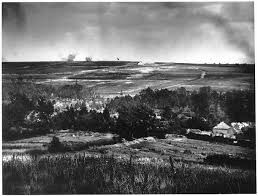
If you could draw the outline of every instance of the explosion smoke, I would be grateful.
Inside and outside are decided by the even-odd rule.
[[[69,54],[67,58],[67,61],[70,62],[74,61],[74,60],[76,56],[76,54]]]

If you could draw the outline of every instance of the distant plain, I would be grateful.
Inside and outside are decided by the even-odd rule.
[[[215,90],[222,91],[246,89],[254,89],[254,65],[216,64],[195,64],[173,63],[150,63],[142,65],[138,65],[138,62],[122,61],[110,61],[82,62],[9,62],[3,63],[2,69],[3,77],[3,85],[9,82],[11,78],[16,78],[20,76],[26,79],[32,79],[37,83],[41,83],[55,85],[71,84],[77,82],[88,87],[92,87],[101,95],[105,97],[113,97],[120,94],[120,93],[134,95],[143,89],[149,87],[156,89],[166,88],[169,89],[174,89],[183,86],[188,90],[197,90],[202,86],[210,86]]]

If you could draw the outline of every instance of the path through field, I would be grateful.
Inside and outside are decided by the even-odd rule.
[[[236,89],[246,89],[253,88],[254,80],[254,73],[244,71],[241,67],[234,65],[215,65],[197,64],[155,63],[140,65],[136,62],[106,62],[93,62],[89,63],[85,62],[78,62],[70,63],[64,62],[48,63],[37,62],[33,63],[15,63],[17,64],[7,63],[3,63],[3,84],[10,81],[10,79],[20,76],[27,78],[33,78],[35,82],[54,85],[73,84],[76,82],[87,87],[93,87],[96,91],[96,92],[105,97],[113,97],[118,95],[122,92],[125,96],[127,94],[134,95],[145,88],[150,87],[154,89],[159,89],[163,88],[174,89],[182,86],[189,90],[196,90],[203,86],[210,86],[214,89],[224,91]]]

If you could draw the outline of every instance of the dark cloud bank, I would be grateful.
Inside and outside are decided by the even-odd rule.
[[[161,58],[156,60],[177,60],[183,62],[183,56],[189,56],[188,61],[198,61],[198,49],[202,43],[200,53],[207,48],[207,55],[213,60],[217,58],[212,56],[217,49],[212,49],[211,45],[214,44],[214,48],[219,41],[219,47],[224,49],[224,53],[228,51],[235,59],[233,60],[243,59],[248,62],[254,62],[254,7],[253,2],[207,3],[174,2],[160,3],[153,3],[3,3],[2,9],[3,19],[3,53],[6,58],[16,60],[35,60],[38,58],[49,60],[55,60],[59,54],[68,56],[68,59],[73,60],[78,57],[85,59],[85,56],[92,55],[96,58],[113,58],[116,56],[132,59],[142,58],[146,60],[150,59]],[[78,55],[71,53],[71,49],[77,51]],[[209,25],[210,29],[204,30],[205,25]],[[182,54],[184,50],[186,54]]]

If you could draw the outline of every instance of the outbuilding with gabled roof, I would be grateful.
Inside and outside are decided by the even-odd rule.
[[[230,138],[234,136],[236,132],[232,127],[228,125],[224,122],[221,122],[213,128],[212,132],[214,136],[219,136],[228,137]]]

